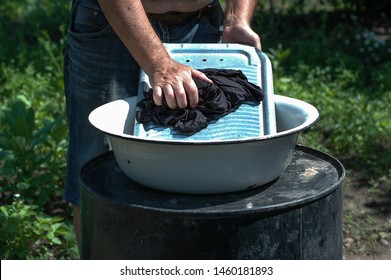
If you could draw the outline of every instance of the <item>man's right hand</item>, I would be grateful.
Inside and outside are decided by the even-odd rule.
[[[148,74],[153,91],[153,98],[156,105],[160,106],[164,97],[168,106],[172,109],[179,107],[180,108],[185,108],[189,106],[192,108],[196,108],[199,100],[198,91],[197,87],[193,79],[198,79],[203,80],[209,83],[213,82],[201,72],[194,69],[189,66],[178,63],[167,56],[159,61],[159,64]]]

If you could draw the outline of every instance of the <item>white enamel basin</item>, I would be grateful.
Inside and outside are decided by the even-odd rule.
[[[277,133],[263,137],[229,140],[217,140],[191,141],[147,139],[132,135],[134,124],[136,98],[131,98],[114,101],[97,108],[89,116],[90,122],[98,129],[108,134],[115,157],[122,171],[131,179],[138,183],[151,188],[171,192],[193,194],[212,194],[234,192],[248,189],[263,185],[278,178],[290,163],[299,134],[314,124],[319,119],[319,114],[316,108],[310,104],[300,100],[279,95],[275,95],[275,102]]]

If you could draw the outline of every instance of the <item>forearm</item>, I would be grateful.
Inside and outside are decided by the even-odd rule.
[[[252,17],[255,11],[257,3],[257,0],[227,0],[225,16],[224,26],[231,26],[237,24],[239,24],[250,25]]]
[[[157,65],[166,59],[169,59],[169,55],[150,24],[144,9],[140,0],[98,0],[110,24],[142,69],[149,75]]]
[[[153,92],[153,98],[156,105],[161,106],[164,98],[168,105],[172,109],[177,107],[186,108],[188,105],[194,108],[198,105],[198,89],[193,79],[200,79],[208,82],[212,82],[201,72],[193,69],[189,66],[178,63],[171,59],[167,51],[151,25],[144,8],[140,0],[98,0],[110,24],[140,66],[147,73]]]

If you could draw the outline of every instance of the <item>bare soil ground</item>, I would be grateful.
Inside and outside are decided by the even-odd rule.
[[[388,177],[381,178],[376,182],[368,182],[359,174],[352,171],[347,173],[346,181],[344,185],[344,259],[351,260],[363,259],[364,260],[391,260],[391,181]]]

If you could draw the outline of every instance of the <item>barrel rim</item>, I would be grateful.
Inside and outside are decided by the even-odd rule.
[[[165,208],[148,205],[144,205],[133,203],[125,203],[124,201],[116,200],[108,200],[106,196],[87,186],[83,179],[83,175],[94,165],[108,158],[114,157],[112,150],[96,157],[87,162],[83,167],[80,174],[81,181],[83,190],[98,199],[102,200],[101,203],[106,203],[114,207],[123,207],[127,208],[131,207],[135,209],[149,213],[153,212],[154,215],[162,214],[163,215],[182,215],[191,216],[195,215],[200,216],[227,216],[244,215],[285,211],[314,202],[329,195],[337,190],[342,184],[346,176],[346,170],[340,161],[327,153],[308,147],[297,144],[294,151],[299,151],[311,155],[328,162],[334,167],[339,178],[330,186],[312,196],[307,196],[303,198],[283,203],[275,204],[271,206],[256,207],[244,209],[238,209],[227,211],[227,209],[217,210],[206,209],[205,207],[184,209]],[[179,199],[187,194],[178,194],[170,193],[170,195],[175,196]],[[246,192],[245,190],[240,192],[224,195],[235,195]],[[146,187],[150,192],[161,192]],[[262,187],[268,189],[268,183]],[[83,209],[83,199],[81,199],[81,206]],[[261,190],[262,186],[255,188]],[[208,195],[202,195],[203,198]]]

